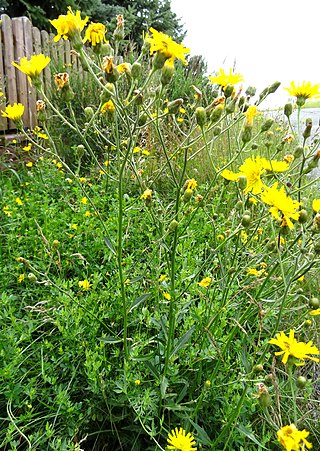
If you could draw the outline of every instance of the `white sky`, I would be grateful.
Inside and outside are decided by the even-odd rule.
[[[245,78],[244,87],[251,85],[256,86],[259,92],[267,86],[278,80],[282,83],[277,92],[269,96],[268,104],[277,104],[282,105],[288,98],[288,93],[282,87],[288,87],[291,81],[300,82],[304,80],[309,81],[314,84],[320,83],[320,0],[194,0],[171,0],[171,8],[182,20],[188,32],[183,42],[185,46],[190,48],[192,55],[202,54],[207,62],[209,74],[221,67],[227,70],[232,67],[236,59],[236,72],[240,72]]]

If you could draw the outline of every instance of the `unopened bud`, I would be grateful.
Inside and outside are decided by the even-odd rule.
[[[164,55],[158,51],[157,51],[154,56],[153,59],[153,68],[156,70],[162,69],[167,59],[165,55]]]
[[[167,107],[170,114],[177,114],[181,105],[183,104],[183,99],[179,98],[175,100],[168,103]]]
[[[244,215],[242,218],[242,219],[241,223],[243,227],[249,227],[249,226],[251,222],[251,216],[249,215]]]
[[[227,85],[224,89],[224,94],[226,98],[231,97],[234,91],[234,86],[232,85]]]
[[[141,114],[141,115],[138,120],[138,126],[140,126],[140,127],[144,125],[145,125],[145,124],[147,121],[148,117],[146,113],[145,113]]]
[[[300,224],[304,224],[307,221],[308,217],[307,211],[304,209],[302,209],[299,214],[299,218],[298,220]]]
[[[94,113],[93,108],[89,106],[84,109],[85,115],[87,120],[89,120],[93,117]]]
[[[131,75],[133,79],[137,79],[141,75],[142,67],[140,63],[139,62],[135,62],[132,64],[131,71]]]
[[[227,114],[230,114],[234,112],[235,111],[236,101],[235,99],[228,99],[226,105],[225,109]]]
[[[218,121],[221,117],[223,113],[224,109],[224,105],[222,104],[221,104],[217,106],[212,110],[210,117],[210,120],[214,123]]]
[[[162,69],[161,82],[162,85],[164,86],[169,84],[173,76],[174,72],[174,65],[165,63]]]
[[[249,86],[246,90],[246,92],[245,90],[246,95],[251,97],[255,95],[256,93],[256,88],[251,86]]]
[[[223,129],[219,126],[215,126],[213,129],[213,135],[215,136],[219,136],[222,130]]]
[[[178,222],[177,220],[172,220],[170,224],[168,230],[170,231],[168,232],[173,232],[177,227],[179,223]]]
[[[291,115],[293,111],[293,107],[291,103],[287,103],[287,105],[286,103],[284,107],[284,112],[285,116],[287,116],[288,120]]]
[[[264,122],[262,125],[260,130],[262,133],[267,131],[271,128],[274,123],[274,120],[271,118],[270,118],[265,121]]]
[[[258,386],[258,394],[259,404],[263,407],[265,408],[270,406],[272,402],[272,399],[265,384],[261,383]]]
[[[35,283],[37,280],[36,276],[34,275],[36,274],[30,273],[28,274],[28,278],[31,282]]]
[[[312,126],[312,120],[311,118],[307,118],[306,121],[306,126],[304,131],[303,134],[304,139],[307,139],[309,136],[310,138]]]
[[[244,175],[240,175],[238,179],[238,184],[240,189],[244,190],[246,188],[247,184],[247,177]]]
[[[245,144],[251,140],[252,136],[252,127],[246,125],[241,135],[241,138],[244,144]]]
[[[81,159],[85,152],[85,148],[84,145],[81,144],[77,146],[76,152],[79,159]]]
[[[205,125],[207,118],[205,109],[202,107],[197,107],[195,112],[195,116],[196,116],[197,123],[201,128]]]
[[[295,158],[299,158],[303,153],[304,149],[302,146],[298,146],[294,149],[294,153],[293,154]]]
[[[193,190],[189,188],[187,188],[184,192],[183,197],[183,201],[187,203],[191,198],[193,193]]]
[[[268,87],[268,94],[274,93],[279,87],[281,84],[281,82],[277,81],[275,82]]]
[[[296,386],[300,389],[306,388],[305,387],[307,383],[307,379],[303,376],[299,376],[296,380]]]

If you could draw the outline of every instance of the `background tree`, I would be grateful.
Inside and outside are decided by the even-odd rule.
[[[41,29],[45,29],[49,31],[53,31],[48,19],[52,19],[57,18],[59,14],[65,14],[69,5],[74,9],[80,9],[84,15],[88,15],[92,21],[100,21],[113,29],[115,24],[115,18],[117,14],[123,14],[125,21],[126,39],[133,40],[140,46],[142,42],[142,34],[151,27],[168,34],[173,37],[176,41],[181,42],[185,34],[183,27],[179,19],[171,9],[171,0],[57,0],[54,2],[45,2],[37,0],[0,0],[0,12],[7,14],[11,17],[28,16],[34,25]]]

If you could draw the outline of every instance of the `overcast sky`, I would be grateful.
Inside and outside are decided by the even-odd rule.
[[[281,104],[288,98],[287,94],[283,87],[288,87],[292,79],[296,82],[306,80],[316,84],[320,83],[320,0],[219,0],[171,0],[171,9],[181,18],[188,32],[183,44],[191,49],[191,55],[202,54],[207,61],[209,74],[221,67],[227,70],[233,66],[235,59],[237,71],[245,77],[245,86],[254,85],[260,90],[277,80],[283,82],[277,93],[273,95],[273,102]]]

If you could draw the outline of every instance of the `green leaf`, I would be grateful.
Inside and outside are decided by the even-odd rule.
[[[212,441],[204,429],[200,426],[194,422],[189,418],[189,420],[192,425],[196,431],[198,436],[199,437],[197,437],[201,444],[210,446],[212,443]]]
[[[174,355],[182,348],[187,344],[190,339],[192,335],[195,330],[195,326],[194,326],[184,334],[177,342],[172,352],[170,357],[172,357]]]
[[[116,253],[114,247],[112,243],[107,237],[103,237],[105,243],[109,250],[115,255],[116,255]]]
[[[267,450],[258,440],[254,435],[248,428],[241,424],[236,427],[240,433],[244,434],[244,435],[259,446],[263,449]]]
[[[119,343],[123,342],[123,340],[113,336],[105,336],[107,337],[103,337],[99,338],[99,341],[106,343],[115,344],[115,343]]]
[[[140,305],[143,302],[150,297],[150,293],[145,293],[134,300],[132,305],[129,311],[129,313],[131,313],[133,309]]]

